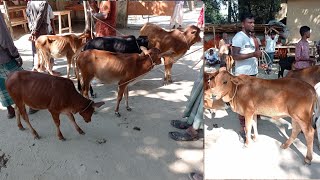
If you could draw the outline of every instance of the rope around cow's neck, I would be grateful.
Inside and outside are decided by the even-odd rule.
[[[81,111],[78,113],[81,113],[88,109],[90,106],[94,101],[90,100],[89,104]]]
[[[187,45],[189,51],[190,47],[189,44],[183,32],[182,34]]]

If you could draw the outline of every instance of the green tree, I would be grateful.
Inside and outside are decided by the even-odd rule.
[[[217,24],[221,24],[226,22],[225,18],[220,14],[220,8],[221,0],[203,0],[203,1],[205,5],[205,23]]]
[[[269,21],[274,19],[275,15],[280,9],[281,0],[238,0],[239,10],[239,16],[240,18],[242,14],[246,12],[248,12],[254,15],[255,17],[255,22],[261,24],[268,23]]]

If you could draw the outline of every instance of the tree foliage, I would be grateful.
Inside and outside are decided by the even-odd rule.
[[[255,22],[263,24],[263,23],[267,23],[271,20],[273,20],[276,14],[280,9],[281,0],[204,0],[205,6],[205,22],[207,23],[220,24],[238,22],[241,15],[246,12],[252,13],[255,17]],[[225,16],[222,15],[220,10],[222,6],[227,7],[227,15]]]

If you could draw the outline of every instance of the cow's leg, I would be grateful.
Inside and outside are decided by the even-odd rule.
[[[69,113],[71,114],[67,114],[69,118],[71,121],[71,122],[79,134],[80,134],[84,135],[85,133],[77,124],[73,115],[74,114]]]
[[[296,119],[292,119],[292,132],[290,138],[283,144],[281,146],[282,149],[285,149],[289,147],[297,137],[300,132],[301,132],[301,128],[299,124],[298,124]]]
[[[305,137],[307,145],[307,152],[306,156],[304,160],[304,163],[310,165],[311,163],[313,151],[313,147],[314,133],[314,129],[311,125],[311,124],[304,122],[302,122],[302,123],[300,123],[301,125],[300,125]],[[301,124],[303,123],[305,124],[303,125]],[[311,118],[312,117],[308,118],[311,119]]]
[[[17,105],[20,112],[20,113],[28,126],[31,131],[34,138],[36,139],[40,139],[40,137],[36,131],[35,130],[30,123],[29,118],[26,111],[25,106],[24,104],[15,104]]]
[[[92,98],[96,98],[97,95],[93,92],[93,89],[91,83],[89,89],[90,87],[89,91],[90,89],[90,94]]]
[[[54,122],[56,126],[57,130],[57,135],[59,139],[60,140],[64,141],[65,139],[60,130],[60,124],[59,113],[58,113],[51,111],[50,112],[51,114]]]
[[[258,136],[257,121],[257,115],[254,115],[253,118],[253,131],[254,129],[253,141],[255,141],[256,143]]]
[[[18,125],[19,130],[25,130],[25,129],[22,124],[21,121],[21,116],[19,108],[16,106],[15,107],[15,112],[17,123],[17,127]]]
[[[93,77],[86,77],[82,75],[83,79],[83,96],[89,99],[89,93],[88,95],[90,84],[90,83]]]
[[[165,73],[164,80],[165,82],[163,83],[168,84],[173,82],[171,76],[171,71],[173,64],[173,59],[170,57],[166,57],[164,58],[165,60],[164,59],[165,67]]]
[[[121,101],[125,90],[127,86],[127,84],[124,84],[118,87],[118,91],[117,102],[115,110],[115,115],[118,117],[122,116],[121,115],[119,112],[119,105]],[[122,81],[120,81],[119,84],[122,84]]]
[[[246,138],[245,147],[248,147],[250,143],[251,139],[251,132],[253,120],[253,114],[246,114],[245,117],[245,124]]]
[[[70,76],[70,67],[72,63],[73,54],[69,53],[68,55],[67,53],[67,77],[69,80]]]
[[[130,111],[132,110],[133,109],[129,107],[128,102],[128,95],[129,93],[128,86],[126,86],[124,94],[126,99],[126,108],[129,112]]]

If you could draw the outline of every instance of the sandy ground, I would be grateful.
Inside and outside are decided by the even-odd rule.
[[[249,148],[244,148],[242,143],[240,143],[238,133],[240,129],[239,121],[237,116],[230,108],[226,110],[221,110],[211,113],[207,109],[204,114],[205,118],[205,179],[269,179],[320,179],[320,153],[317,147],[317,138],[314,142],[314,149],[312,165],[308,166],[303,165],[303,160],[306,154],[306,143],[303,134],[299,134],[298,138],[294,142],[289,148],[284,150],[280,148],[280,145],[285,142],[290,135],[292,130],[290,118],[281,119],[278,121],[265,117],[258,121],[258,128],[259,136],[257,142],[253,142]],[[268,76],[264,72],[260,71],[258,76],[262,78],[277,78],[276,67],[273,73]],[[209,68],[208,70],[213,70]]]
[[[168,132],[175,130],[170,124],[171,119],[180,119],[193,84],[198,75],[201,64],[192,69],[192,67],[199,59],[202,54],[202,49],[183,58],[173,66],[173,74],[182,74],[174,77],[174,83],[163,87],[163,74],[159,69],[151,71],[144,79],[130,88],[129,103],[133,110],[129,112],[125,110],[123,100],[120,106],[121,118],[114,116],[114,110],[117,86],[113,85],[105,85],[97,83],[93,87],[98,96],[94,101],[105,101],[106,103],[87,125],[80,116],[76,114],[76,120],[79,125],[87,134],[79,136],[65,115],[61,115],[61,131],[67,140],[63,142],[57,139],[55,126],[50,115],[47,110],[43,110],[33,115],[29,115],[32,124],[42,138],[38,140],[33,140],[30,130],[19,131],[15,119],[7,120],[7,110],[0,106],[0,117],[1,121],[0,132],[0,165],[1,169],[0,178],[4,180],[67,179],[78,179],[82,180],[109,179],[153,180],[174,179],[181,180],[188,179],[188,173],[195,171],[203,172],[203,141],[189,142],[176,142],[168,138]],[[32,62],[31,47],[30,43],[27,39],[29,35],[25,35],[14,41],[24,61],[24,68],[30,71]],[[138,35],[138,27],[146,22],[147,18],[129,18],[129,28],[118,30],[122,33]],[[197,8],[194,12],[190,12],[185,9],[184,25],[196,23],[201,8]],[[149,21],[159,24],[165,28],[169,27],[169,17],[150,17]],[[66,60],[58,59],[54,69],[66,75]],[[202,43],[196,43],[188,52],[202,47]]]

